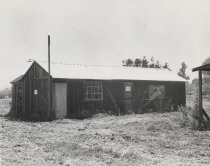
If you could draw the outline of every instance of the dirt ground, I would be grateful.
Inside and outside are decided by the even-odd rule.
[[[1,142],[0,146],[1,154],[1,164],[10,166],[46,165],[91,165],[149,165],[165,166],[172,165],[192,166],[195,165],[210,165],[210,131],[194,131],[184,128],[180,128],[178,121],[179,114],[178,112],[158,114],[154,113],[139,115],[113,116],[107,116],[101,113],[90,119],[82,120],[72,120],[68,119],[58,120],[51,122],[34,122],[12,121],[2,116],[9,111],[9,107],[5,104],[0,104],[0,122],[1,126],[0,135]]]

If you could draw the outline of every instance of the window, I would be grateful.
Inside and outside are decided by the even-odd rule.
[[[131,82],[124,82],[124,98],[129,99],[133,98],[132,97],[132,93],[133,83]]]
[[[103,87],[101,82],[95,81],[85,81],[84,84],[84,91],[85,89],[84,96],[84,100],[87,101],[98,101],[103,100]]]
[[[125,88],[126,93],[127,92],[131,92],[131,86],[130,85],[126,85]]]

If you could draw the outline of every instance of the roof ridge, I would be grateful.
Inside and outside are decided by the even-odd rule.
[[[130,66],[125,66],[121,65],[123,66],[111,65],[98,65],[84,64],[77,64],[63,63],[57,62],[59,63],[51,62],[51,64],[66,65],[73,66],[77,66],[92,67],[112,67],[121,68],[136,69],[145,69],[160,70],[168,70],[164,68],[154,68],[144,67]]]
[[[130,68],[135,69],[148,69],[161,70],[165,70],[165,68],[152,68],[146,67],[134,66],[130,66],[118,65],[120,66],[116,65],[101,65],[97,64],[99,65],[89,64],[84,64],[72,63],[56,62],[51,61],[50,63],[52,64],[65,65],[74,66],[78,66],[93,67],[116,67],[123,68],[127,68],[132,69]],[[38,61],[36,62],[47,63],[47,61],[46,61]]]

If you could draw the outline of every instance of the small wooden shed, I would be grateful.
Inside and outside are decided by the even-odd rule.
[[[162,106],[171,104],[174,110],[180,105],[185,105],[186,101],[185,92],[185,80],[170,71],[166,69],[161,69],[141,68],[120,66],[120,67],[94,66],[59,64],[51,64],[51,75],[48,74],[46,64],[41,65],[34,61],[25,74],[15,81],[12,81],[13,90],[12,109],[17,115],[25,117],[29,119],[48,120],[63,118],[75,118],[85,112],[93,114],[99,112],[108,112],[120,115],[133,112],[140,113],[151,111],[164,110]],[[21,93],[18,96],[22,99],[17,102],[14,96],[18,95],[16,90],[17,85],[21,85],[19,88]],[[153,102],[158,100],[159,102]]]

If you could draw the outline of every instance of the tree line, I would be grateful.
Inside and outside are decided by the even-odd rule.
[[[122,65],[125,66],[135,67],[150,68],[162,68],[170,70],[168,63],[164,63],[162,66],[162,63],[161,65],[159,61],[154,59],[154,57],[152,57],[149,59],[145,56],[142,58],[137,58],[133,60],[129,58],[125,60],[122,61]]]
[[[12,89],[10,88],[6,88],[0,91],[0,99],[5,99],[3,98],[9,97],[10,98],[11,97]]]
[[[170,67],[169,69],[169,64],[167,62],[163,64],[159,64],[161,63],[159,61],[154,59],[154,57],[152,57],[149,59],[145,56],[142,57],[144,58],[137,58],[133,60],[129,58],[125,60],[122,61],[122,64],[123,66],[136,67],[148,68],[167,69],[171,71]],[[182,62],[181,64],[181,68],[179,70],[177,74],[181,77],[187,80],[191,79],[190,78],[186,73],[187,66],[185,62]]]

